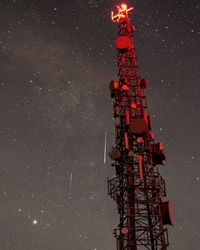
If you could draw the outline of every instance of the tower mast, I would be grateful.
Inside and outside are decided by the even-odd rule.
[[[113,112],[115,127],[115,144],[109,152],[110,158],[115,162],[111,164],[115,170],[116,176],[108,181],[108,193],[116,202],[120,220],[119,225],[114,230],[114,234],[117,244],[117,250],[140,250],[144,249],[155,250],[166,250],[169,244],[167,230],[165,227],[166,224],[172,225],[172,220],[171,203],[163,200],[166,194],[165,182],[158,171],[157,165],[164,165],[165,154],[161,143],[155,143],[154,136],[151,132],[152,128],[150,115],[146,111],[147,106],[146,97],[146,88],[149,81],[139,78],[136,53],[132,39],[135,29],[130,23],[129,13],[134,11],[133,7],[129,8],[124,2],[120,5],[116,6],[117,10],[117,14],[111,13],[112,21],[118,24],[118,36],[114,43],[117,51],[118,80],[110,82],[109,88],[113,102]]]

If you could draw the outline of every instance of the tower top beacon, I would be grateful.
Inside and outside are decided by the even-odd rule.
[[[126,3],[121,3],[120,5],[116,5],[117,12],[115,15],[113,11],[111,13],[111,20],[114,22],[120,23],[126,20],[129,20],[129,13],[133,11],[134,11],[134,7],[131,7],[129,8]]]

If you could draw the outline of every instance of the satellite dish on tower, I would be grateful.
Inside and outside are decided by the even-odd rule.
[[[115,45],[118,50],[120,50],[120,52],[124,53],[131,49],[133,46],[131,40],[129,36],[119,36],[115,41]]]
[[[170,202],[168,200],[167,202],[163,202],[162,201],[161,206],[162,220],[164,225],[173,225],[172,207]]]

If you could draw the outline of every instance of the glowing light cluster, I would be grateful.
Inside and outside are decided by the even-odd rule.
[[[128,12],[130,12],[130,11],[135,9],[132,7],[128,8],[127,4],[123,3],[121,5],[117,5],[116,7],[118,11],[118,12],[115,16],[113,10],[111,13],[111,18],[113,22],[120,22],[127,17],[128,17]]]

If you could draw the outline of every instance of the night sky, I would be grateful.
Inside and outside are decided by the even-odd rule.
[[[111,177],[115,174],[108,159],[104,165],[104,137],[107,132],[108,148],[114,144],[114,126],[112,118],[112,103],[108,87],[110,80],[117,79],[116,50],[113,45],[117,34],[117,25],[110,21],[110,12],[117,2],[105,0],[74,1],[60,0],[0,0],[0,250],[116,250],[112,230],[119,222],[116,206],[112,199],[107,195],[107,177]],[[200,0],[184,0],[137,0],[127,2],[136,9],[131,21],[136,27],[134,41],[137,52],[140,76],[149,80],[149,86],[147,91],[148,109],[152,116],[153,130],[156,140],[164,144],[167,157],[166,166],[159,166],[160,171],[166,182],[168,198],[173,203],[174,222],[175,226],[169,228],[170,250],[200,250],[200,136],[199,132],[200,122]]]

